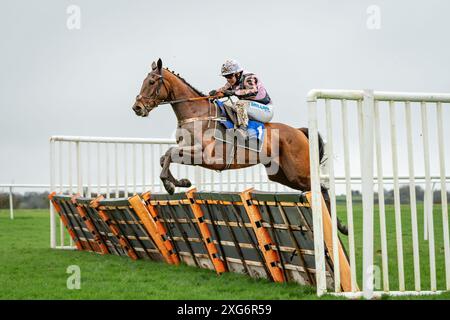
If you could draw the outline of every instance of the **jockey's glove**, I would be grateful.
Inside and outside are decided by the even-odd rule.
[[[234,91],[232,90],[225,90],[223,93],[225,97],[228,97],[234,95]]]

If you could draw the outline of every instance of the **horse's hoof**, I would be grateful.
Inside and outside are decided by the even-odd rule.
[[[179,182],[179,186],[184,188],[188,188],[192,186],[192,184],[189,179],[180,179]]]
[[[175,186],[172,182],[168,181],[164,181],[163,184],[166,191],[171,195],[173,195],[175,191]]]
[[[344,225],[343,225],[338,228],[341,233],[346,236],[348,236],[348,227]]]

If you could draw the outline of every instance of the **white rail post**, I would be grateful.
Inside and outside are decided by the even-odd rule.
[[[425,101],[422,101],[421,104],[422,126],[423,148],[424,161],[425,171],[425,196],[424,211],[425,215],[424,219],[427,223],[426,235],[428,236],[429,246],[430,279],[431,287],[431,291],[436,291],[436,276],[435,253],[435,249],[433,213],[433,196],[431,186],[430,166],[431,166],[429,157],[430,157],[429,141],[428,126],[427,105]]]
[[[379,106],[378,101],[375,101],[374,109],[375,141],[376,150],[377,168],[378,201],[379,209],[380,232],[381,242],[382,261],[383,283],[383,290],[387,293],[389,290],[389,273],[388,258],[387,239],[386,224],[385,201],[384,194],[383,171],[382,151],[381,147],[380,122]]]
[[[132,172],[133,190],[133,194],[134,196],[137,192],[137,177],[136,164],[137,160],[136,153],[136,144],[132,144]]]
[[[153,193],[156,189],[156,187],[155,176],[156,176],[155,171],[155,167],[153,164],[151,167],[150,184],[150,188]],[[155,159],[155,149],[154,145],[151,145],[150,148],[150,162],[154,162],[157,163]]]
[[[327,292],[326,281],[323,232],[322,209],[322,198],[320,184],[320,171],[318,139],[317,110],[317,96],[308,96],[308,122],[310,138],[310,160],[311,182],[311,192],[313,220],[314,240],[315,265],[316,267],[316,277],[317,295],[320,296]]]
[[[114,143],[114,163],[115,181],[115,198],[119,198],[119,183],[118,164],[118,144],[116,143]]]
[[[332,225],[332,253],[334,265],[334,278],[335,292],[341,292],[340,272],[339,249],[339,242],[337,224],[336,194],[335,189],[334,157],[333,136],[332,109],[331,108],[330,99],[326,99],[325,102],[326,112],[327,134],[327,140],[326,147],[328,162],[328,168],[327,172],[329,177],[329,189],[330,205]]]
[[[415,291],[421,291],[420,261],[419,250],[417,214],[415,182],[414,169],[414,164],[412,132],[411,109],[410,102],[406,100],[405,105],[405,115],[407,139],[408,164],[409,172],[410,203],[411,211],[411,221],[413,248],[414,277],[415,279]]]
[[[195,176],[195,185],[199,191],[200,190],[203,188],[203,187],[201,179],[202,179],[201,170],[202,169],[198,166],[195,166],[194,172]]]
[[[128,172],[127,154],[127,145],[125,144],[123,144],[124,156],[123,154],[124,166],[124,197],[128,198],[128,177],[127,170]]]
[[[12,184],[9,188],[9,197],[10,213],[10,219],[13,220],[14,220],[14,216],[13,203],[13,188]]]
[[[362,182],[363,216],[363,290],[365,299],[370,299],[373,297],[374,269],[373,261],[374,241],[374,215],[373,210],[374,172],[373,168],[374,161],[373,157],[374,153],[374,128],[373,124],[374,114],[374,100],[373,91],[369,90],[365,90],[362,110],[363,130],[362,136],[363,140],[361,155],[362,163],[364,167],[361,168]]]
[[[443,229],[444,249],[445,263],[446,285],[446,289],[450,291],[450,244],[448,216],[447,191],[445,173],[446,173],[445,166],[445,153],[443,129],[442,112],[442,103],[438,102],[436,105],[437,127],[438,136],[439,156],[440,178],[442,214]]]
[[[101,157],[100,144],[99,142],[96,143],[97,155],[97,193],[97,197],[100,196],[101,192],[101,165],[100,161]]]
[[[147,188],[146,187],[146,161],[145,148],[145,144],[143,144],[141,145],[142,155],[142,193],[144,193],[145,192]]]
[[[110,156],[109,143],[105,143],[105,169],[106,187],[106,198],[111,198],[110,181]]]
[[[84,196],[83,188],[82,175],[81,155],[80,146],[80,142],[76,142],[76,163],[77,183],[77,193],[81,195],[82,196]]]
[[[56,231],[55,214],[53,206],[50,200],[50,246],[52,249],[56,248]],[[54,185],[54,143],[53,139],[50,139],[50,192],[52,192],[55,190]]]
[[[391,137],[392,162],[393,176],[394,199],[395,221],[396,238],[397,250],[397,261],[398,275],[399,291],[405,291],[404,263],[403,244],[402,219],[401,213],[401,209],[399,187],[398,162],[397,141],[397,125],[395,108],[395,104],[393,100],[389,100],[389,105],[390,123]]]
[[[63,141],[59,141],[57,145],[58,145],[58,159],[59,160],[55,161],[56,157],[56,151],[55,151],[54,155],[54,159],[53,163],[55,167],[54,169],[54,173],[55,179],[54,177],[55,186],[55,190],[52,191],[56,191],[56,185],[58,180],[59,184],[59,191],[62,195],[63,191]],[[56,163],[58,163],[58,173],[56,173]],[[54,140],[53,143],[56,146],[56,142]],[[56,147],[55,148],[54,150],[56,150]]]
[[[87,151],[87,155],[86,153],[87,159],[86,158],[87,168],[87,182],[88,188],[87,193],[87,197],[91,198],[92,197],[92,193],[91,174],[91,164],[90,166],[91,158],[91,150],[90,152],[91,147],[91,143],[89,143],[86,145]]]
[[[350,156],[349,153],[348,117],[347,106],[347,100],[342,98],[341,103],[342,134],[343,141],[344,157],[345,183],[346,191],[346,202],[347,216],[349,244],[350,263],[351,271],[351,284],[352,292],[356,292],[357,285],[356,274],[355,242],[354,232],[353,207],[351,188]]]

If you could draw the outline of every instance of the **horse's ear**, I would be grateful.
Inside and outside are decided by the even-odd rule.
[[[160,57],[157,62],[158,71],[159,70],[163,69],[162,68],[162,61]]]
[[[151,66],[152,70],[156,70],[157,66],[155,62],[153,61],[152,65]]]

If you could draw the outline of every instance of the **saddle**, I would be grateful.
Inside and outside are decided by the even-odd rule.
[[[214,100],[214,102],[217,106],[220,112],[219,116],[220,118],[216,126],[214,136],[216,140],[237,146],[236,147],[248,149],[259,153],[263,147],[265,126],[261,121],[249,120],[248,127],[248,138],[244,140],[236,132],[236,125],[237,121],[235,112],[224,105],[222,101],[218,100]]]

